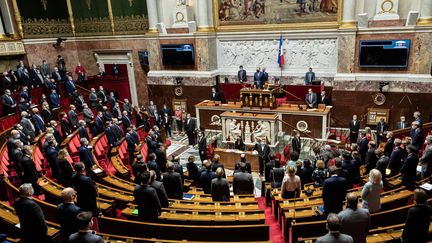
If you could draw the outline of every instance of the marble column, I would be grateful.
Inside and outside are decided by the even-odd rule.
[[[3,17],[2,20],[4,24],[5,28],[4,32],[11,34],[15,34],[16,30],[15,32],[14,26],[12,12],[13,11],[8,1],[0,1],[0,6],[2,17]]]
[[[211,4],[209,0],[199,0],[196,2],[197,6],[196,5],[197,13],[197,26],[198,31],[203,32],[208,32],[212,30],[213,29],[210,24],[210,17],[211,13],[209,13],[211,8],[210,9],[210,4]]]
[[[3,37],[5,37],[5,31],[3,27],[3,21],[1,17],[0,18],[0,38]]]
[[[156,24],[157,24],[159,20],[158,15],[157,0],[146,0],[147,2],[147,8],[149,27],[149,32],[157,32]]]
[[[432,1],[430,0],[421,0],[420,9],[420,15],[418,23],[420,25],[432,25]]]
[[[343,0],[343,6],[342,23],[341,27],[344,28],[355,28],[356,26],[355,24],[356,20],[356,16],[355,12],[356,6],[356,0]]]

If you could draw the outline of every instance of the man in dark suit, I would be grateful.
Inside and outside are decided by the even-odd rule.
[[[247,74],[246,70],[244,70],[242,65],[240,65],[239,70],[237,76],[238,80],[240,83],[248,81],[247,80]]]
[[[257,66],[256,71],[254,75],[254,82],[253,84],[256,88],[261,89],[264,87],[262,85],[263,81],[263,76],[264,78],[262,71],[261,73],[259,66],[258,68]]]
[[[421,172],[422,179],[424,179],[432,175],[432,136],[430,135],[426,137],[426,140],[427,146],[422,156],[419,160],[420,165],[421,163],[422,169],[422,174]]]
[[[156,156],[156,162],[158,167],[161,172],[165,172],[166,170],[167,161],[166,154],[165,146],[162,145],[157,148],[155,152]]]
[[[428,233],[431,220],[432,216],[432,208],[427,201],[428,197],[426,192],[423,189],[419,188],[414,191],[414,197],[415,205],[408,210],[407,216],[401,238],[402,238],[403,242],[426,242],[429,240]]]
[[[378,122],[376,127],[377,143],[379,143],[383,140],[384,136],[387,131],[388,127],[387,123],[384,120],[384,118],[381,118],[379,122]]]
[[[203,163],[205,170],[200,173],[199,178],[200,186],[202,187],[205,194],[211,194],[211,182],[216,176],[215,172],[212,171],[212,165],[210,161],[206,160]]]
[[[326,91],[324,90],[320,92],[322,93],[321,94],[318,100],[318,104],[324,104],[326,106],[332,105],[331,104],[330,98],[326,95]]]
[[[340,233],[341,228],[341,224],[340,219],[338,215],[334,213],[329,213],[327,217],[327,221],[326,226],[328,232],[325,236],[319,237],[316,241],[316,243],[331,243],[335,242],[340,243],[354,243],[354,241],[352,237],[346,234]]]
[[[312,68],[309,68],[309,71],[305,74],[304,81],[305,85],[312,85],[312,81],[316,80],[315,79],[315,74],[312,70]]]
[[[140,184],[139,177],[138,175],[142,173],[143,171],[147,171],[147,164],[145,163],[143,155],[139,154],[138,154],[136,158],[136,160],[131,166],[132,175],[134,176],[135,180],[135,184]]]
[[[264,88],[266,83],[267,83],[269,79],[269,75],[266,71],[266,69],[264,66],[262,69],[262,76],[263,74],[261,88]]]
[[[224,165],[220,162],[220,156],[219,154],[215,154],[212,161],[213,161],[212,166],[212,171],[215,172],[216,172],[217,169],[220,168],[224,169]]]
[[[42,117],[39,113],[39,112],[38,108],[33,108],[32,111],[33,115],[32,120],[34,125],[35,131],[35,132],[38,136],[39,134],[45,132],[46,128],[45,127],[45,123]]]
[[[207,160],[207,144],[206,137],[204,135],[203,131],[200,131],[198,134],[198,149],[201,162],[204,162],[202,161]]]
[[[368,144],[368,150],[366,154],[365,163],[366,173],[368,173],[373,169],[376,167],[376,163],[378,159],[375,154],[376,146],[376,145],[375,141],[370,141]]]
[[[69,187],[62,190],[61,195],[63,202],[57,206],[57,217],[61,227],[60,231],[63,242],[69,242],[69,238],[73,233],[78,232],[79,228],[76,220],[76,216],[82,211],[79,207],[75,205],[77,197],[76,191],[72,188]]]
[[[126,129],[131,126],[131,121],[129,117],[128,112],[124,110],[122,113],[122,119],[121,119],[123,124],[123,128]]]
[[[156,190],[158,197],[159,200],[162,208],[168,208],[169,206],[169,202],[167,193],[164,186],[163,182],[157,181],[156,178],[156,172],[152,170],[150,172],[150,186]]]
[[[408,124],[405,119],[405,116],[401,116],[400,119],[401,120],[396,123],[396,129],[401,129],[408,128]]]
[[[408,145],[407,148],[408,155],[405,159],[401,169],[400,168],[400,172],[402,175],[401,180],[402,178],[402,184],[408,188],[409,189],[413,189],[415,185],[416,175],[417,171],[416,169],[419,161],[418,154],[418,150],[415,146],[411,145]]]
[[[54,82],[58,83],[62,82],[62,77],[57,67],[56,68],[55,66],[54,71],[51,76],[52,76],[52,78],[56,81]]]
[[[72,184],[77,193],[77,205],[84,211],[89,211],[93,213],[96,217],[99,213],[99,209],[98,211],[96,196],[97,198],[97,190],[94,182],[90,177],[85,175],[86,169],[84,163],[78,161],[74,166],[76,173],[72,178]]]
[[[78,128],[78,115],[76,111],[76,107],[74,105],[70,105],[70,109],[68,113],[68,119],[70,124],[73,131]]]
[[[20,124],[23,128],[23,133],[27,135],[30,139],[31,140],[33,140],[35,137],[35,129],[33,124],[28,117],[29,117],[29,114],[26,112],[22,112],[21,115],[21,119]]]
[[[212,198],[214,202],[217,201],[230,201],[230,191],[228,181],[224,178],[224,172],[222,168],[218,168],[216,171],[216,177],[218,178],[213,179],[211,183],[211,188]]]
[[[358,208],[358,197],[356,193],[347,193],[346,202],[346,209],[342,211],[338,214],[341,224],[341,232],[351,236],[356,240],[353,242],[366,242],[366,237],[368,234],[370,227],[370,214],[368,210],[363,208]]]
[[[135,149],[139,144],[138,145],[132,135],[133,130],[130,126],[128,129],[127,127],[127,132],[125,138],[125,139],[127,143],[127,150],[129,158],[129,165],[132,165],[133,161],[134,163],[135,153]]]
[[[81,138],[80,141],[81,146],[79,149],[79,154],[80,160],[83,164],[84,163],[87,176],[89,176],[89,178],[92,174],[92,168],[95,163],[94,164],[94,160],[93,156],[87,146],[88,146],[89,141],[85,138]]]
[[[7,116],[7,115],[15,113],[16,107],[17,106],[15,101],[12,97],[11,95],[11,91],[7,89],[4,94],[1,98],[2,100],[2,104],[3,116]]]
[[[86,128],[86,122],[83,120],[81,120],[77,123],[79,123],[78,132],[80,138],[87,138],[85,139],[90,140],[89,135]]]
[[[418,111],[417,111],[413,113],[413,117],[415,122],[417,122],[419,128],[422,128],[423,124],[423,119],[421,117],[421,113]]]
[[[422,130],[417,121],[413,121],[415,122],[412,122],[412,126],[410,131],[411,143],[413,145],[419,150],[423,144],[423,137]]]
[[[117,139],[114,134],[112,127],[112,122],[108,121],[105,123],[106,127],[105,132],[107,138],[108,144],[110,149],[111,148],[117,145]]]
[[[330,177],[324,180],[323,185],[323,191],[322,195],[324,203],[324,209],[326,213],[338,213],[342,211],[343,205],[343,201],[345,200],[347,188],[348,188],[346,179],[340,176],[338,176],[336,167],[330,167]]]
[[[308,109],[316,108],[318,104],[317,101],[317,94],[313,92],[311,88],[309,90],[308,88],[308,93],[306,94],[305,101]]]
[[[3,72],[2,84],[1,86],[4,90],[9,89],[10,89],[14,86],[13,85],[11,78],[9,76],[8,72]]]
[[[72,96],[76,91],[76,87],[72,79],[73,78],[69,76],[68,75],[67,80],[65,83],[66,91],[68,92],[69,96]]]
[[[165,113],[162,119],[162,124],[165,129],[167,139],[169,136],[170,138],[172,134],[171,134],[172,118],[167,115],[169,114]]]
[[[85,100],[83,98],[82,94],[77,94],[79,95],[75,95],[74,100],[74,104],[75,104],[77,109],[79,112],[83,112],[84,108]]]
[[[382,180],[384,184],[386,183],[385,178],[386,180],[386,170],[388,166],[389,162],[389,157],[385,155],[383,149],[379,148],[375,150],[375,155],[376,153],[377,160],[375,168],[376,169],[380,171],[382,176]]]
[[[350,134],[350,143],[357,143],[358,135],[360,127],[360,123],[357,119],[357,115],[353,115],[353,117],[352,122],[351,120],[349,124]]]
[[[183,197],[183,186],[181,176],[178,172],[174,172],[174,165],[172,162],[168,162],[167,165],[167,172],[164,173],[162,181],[169,199],[182,199]]]
[[[149,154],[148,163],[148,169],[151,170],[155,171],[156,175],[156,180],[160,181],[161,179],[161,173],[158,167],[156,160],[157,157],[156,157],[155,153],[151,153]]]
[[[240,156],[240,161],[236,163],[234,170],[234,173],[239,172],[240,172],[240,168],[243,162],[246,166],[246,172],[250,173],[251,174],[252,174],[251,165],[247,160],[246,158],[246,154],[244,153],[243,152]],[[270,173],[270,170],[267,172]],[[274,167],[269,168],[271,169]]]
[[[48,142],[48,147],[46,151],[46,159],[51,169],[51,176],[59,181],[60,179],[60,169],[59,164],[57,159],[58,153],[59,152],[57,148],[58,145],[56,141],[54,140]]]
[[[269,160],[270,151],[270,147],[266,144],[264,140],[256,140],[259,142],[255,145],[255,149],[258,153],[259,157],[259,169],[260,175],[263,175],[265,165]]]
[[[395,139],[394,143],[394,147],[395,147],[391,154],[388,168],[390,169],[390,177],[397,175],[399,173],[400,169],[402,166],[404,159],[403,153],[403,149],[401,147],[402,141],[399,139]]]
[[[196,125],[195,121],[191,118],[191,114],[189,112],[186,117],[185,125],[185,129],[188,139],[188,144],[191,145],[195,145],[195,133]]]
[[[78,225],[79,231],[73,234],[69,237],[69,243],[104,243],[103,237],[96,235],[96,232],[91,230],[93,227],[93,220],[92,216],[96,216],[93,213],[86,211],[82,212],[80,212],[76,217],[76,221]]]
[[[28,90],[28,87],[26,86],[25,85],[22,89],[21,94],[20,92],[20,96],[22,99],[23,97],[25,101],[30,103],[31,101],[31,96]]]
[[[57,108],[60,107],[60,97],[55,89],[53,89],[52,88],[51,93],[49,97],[50,97],[50,101],[53,108]]]
[[[107,94],[104,89],[103,86],[99,86],[99,91],[97,93],[97,97],[101,100],[103,104],[106,104],[108,96],[107,98]]]
[[[210,100],[215,101],[222,101],[221,94],[220,96],[220,92],[217,91],[215,87],[212,87],[211,90]]]
[[[141,175],[141,185],[135,186],[134,192],[135,202],[137,203],[138,211],[138,218],[142,221],[153,222],[157,221],[158,217],[161,212],[161,205],[158,197],[157,192],[154,188],[149,185],[150,179],[150,172],[144,171]]]
[[[394,147],[394,143],[393,132],[390,131],[386,133],[388,134],[386,135],[387,139],[386,143],[384,147],[384,154],[389,157],[390,157]]]
[[[246,172],[246,166],[243,162],[240,167],[240,172],[235,173],[233,177],[233,191],[235,195],[248,194],[253,194],[254,192],[254,187],[253,178],[251,174]]]
[[[40,207],[32,198],[34,191],[32,185],[28,183],[25,183],[20,186],[19,190],[20,196],[15,202],[13,206],[17,215],[19,219],[20,227],[22,235],[21,234],[22,238],[25,243],[44,243],[49,241],[46,235],[48,230],[43,212]]]
[[[35,166],[35,164],[32,158],[33,151],[32,150],[30,146],[23,146],[22,151],[23,155],[21,159],[19,161],[19,165],[20,163],[22,169],[22,173],[21,182],[24,183],[31,183],[33,187],[35,195],[39,195],[40,191],[40,188],[37,182],[39,176]]]
[[[300,132],[298,131],[294,131],[295,133],[291,141],[292,150],[298,153],[299,155],[301,152],[301,145]]]
[[[104,124],[103,120],[102,115],[103,117],[102,112],[99,111],[97,114],[97,115],[94,121],[94,134],[95,136],[100,134],[101,133],[105,130],[104,125]]]

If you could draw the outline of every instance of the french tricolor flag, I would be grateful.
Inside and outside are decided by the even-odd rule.
[[[284,65],[284,57],[283,48],[283,44],[282,33],[280,36],[279,50],[278,55],[278,63],[280,67]]]

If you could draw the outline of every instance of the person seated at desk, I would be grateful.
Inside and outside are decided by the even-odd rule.
[[[221,95],[220,92],[217,91],[215,87],[212,87],[211,90],[210,100],[215,101],[222,101]]]
[[[316,108],[317,106],[317,94],[313,92],[311,88],[308,89],[308,94],[306,94],[306,98],[305,99],[307,106],[308,109]]]
[[[305,85],[312,85],[312,81],[316,80],[315,79],[315,74],[312,70],[312,68],[309,68],[309,71],[305,74],[305,78],[304,79]]]

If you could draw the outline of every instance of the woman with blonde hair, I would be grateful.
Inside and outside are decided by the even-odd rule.
[[[71,181],[74,172],[72,166],[67,159],[69,155],[67,150],[65,149],[61,149],[58,153],[57,159],[60,170],[59,182],[63,185],[63,186],[68,187],[72,185]]]
[[[321,187],[323,183],[323,181],[327,178],[328,174],[328,172],[326,168],[325,169],[325,164],[323,160],[317,160],[316,165],[316,169],[313,171],[312,175],[312,179],[314,182],[314,187]]]
[[[289,166],[286,174],[283,180],[281,188],[281,196],[283,199],[287,199],[299,197],[301,192],[301,182],[300,177],[296,175],[296,168],[294,167]]]
[[[365,184],[361,193],[362,201],[362,208],[368,209],[370,213],[376,212],[380,210],[381,209],[380,194],[383,188],[382,175],[380,171],[376,169],[372,169],[369,174],[369,181]]]

